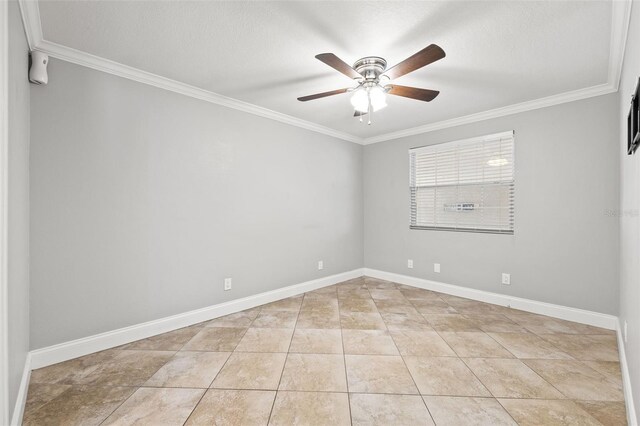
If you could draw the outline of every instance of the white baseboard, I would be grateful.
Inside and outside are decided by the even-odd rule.
[[[629,426],[638,426],[638,423],[633,398],[629,372],[626,356],[625,346],[622,334],[622,328],[619,320],[617,323],[617,337],[618,347],[622,377],[624,396],[626,404],[627,418]]]
[[[359,277],[363,275],[439,292],[522,310],[617,331],[620,353],[620,359],[629,424],[633,426],[637,425],[636,414],[632,403],[631,388],[625,354],[621,336],[618,318],[610,315],[473,289],[424,279],[366,268],[361,268],[251,296],[164,318],[32,351],[28,354],[11,425],[21,424],[26,400],[29,380],[31,370],[43,367],[181,328],[254,307]]]
[[[363,269],[356,269],[351,271],[337,274],[231,301],[123,328],[31,351],[31,368],[36,369],[89,354],[188,326],[275,301],[358,277],[363,275]]]
[[[12,418],[10,424],[12,426],[18,426],[22,424],[24,411],[27,398],[29,381],[31,373],[31,355],[32,354],[28,353],[25,360],[25,365],[24,367],[19,389],[16,400]]]
[[[434,291],[480,301],[503,306],[507,306],[517,309],[561,319],[576,322],[613,330],[617,329],[618,317],[606,314],[542,302],[522,298],[479,290],[398,274],[368,268],[364,268],[364,274],[368,276]]]
[[[31,368],[36,369],[89,354],[188,326],[306,292],[364,275],[449,294],[504,306],[508,306],[526,311],[614,330],[616,329],[618,320],[615,316],[494,293],[413,277],[366,268],[362,268],[347,272],[317,279],[267,292],[143,323],[31,351]]]

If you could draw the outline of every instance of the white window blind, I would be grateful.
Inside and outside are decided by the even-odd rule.
[[[415,229],[431,229],[514,234],[514,135],[512,130],[504,133],[416,148],[409,150],[410,166],[410,190],[411,206],[410,228]]]

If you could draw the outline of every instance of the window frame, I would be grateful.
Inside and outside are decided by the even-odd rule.
[[[514,235],[515,231],[515,202],[516,170],[515,165],[516,159],[515,130],[502,132],[464,139],[455,140],[420,146],[408,149],[409,187],[409,230],[423,230],[446,231],[488,234]],[[412,164],[411,155],[413,151],[445,144],[470,144],[495,140],[505,138],[512,138],[512,180],[499,183],[476,183],[458,184],[452,185],[462,187],[476,185],[498,186],[499,185],[512,185],[513,199],[511,205],[513,216],[510,229],[498,229],[480,228],[420,225],[413,225],[414,210],[417,213],[416,197],[411,193],[418,187],[412,186],[414,172]],[[435,185],[434,188],[450,186],[446,184],[444,185]]]

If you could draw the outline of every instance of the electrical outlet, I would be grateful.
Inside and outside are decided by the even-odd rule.
[[[318,270],[323,270],[323,261],[318,261]]]
[[[505,285],[510,285],[510,274],[508,273],[502,273],[502,284]]]
[[[440,273],[440,264],[438,263],[434,263],[434,272],[436,273]]]
[[[231,290],[232,286],[232,278],[225,278],[224,281],[224,290],[226,291]]]
[[[412,259],[408,259],[407,262],[407,267],[411,269],[413,268],[413,261]]]
[[[623,329],[623,336],[625,344],[627,343],[627,322],[625,319]]]

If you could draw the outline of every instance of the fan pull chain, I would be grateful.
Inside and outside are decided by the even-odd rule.
[[[368,101],[369,99],[368,108],[368,120],[367,124],[370,125],[371,125],[371,120],[372,112],[371,98],[369,93],[368,95]]]

